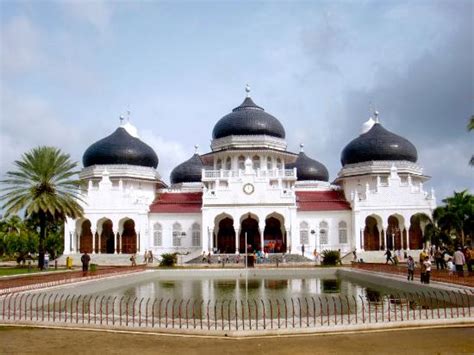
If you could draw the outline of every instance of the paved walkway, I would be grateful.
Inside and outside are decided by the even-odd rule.
[[[418,329],[372,332],[351,334],[268,337],[239,339],[159,335],[155,334],[140,334],[94,331],[2,327],[0,331],[0,354],[46,353],[81,354],[85,353],[98,354],[104,353],[125,354],[214,354],[329,354],[339,353],[348,354],[354,353],[375,354],[433,354],[474,353],[474,327],[451,328]]]

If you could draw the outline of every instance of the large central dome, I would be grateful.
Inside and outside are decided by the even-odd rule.
[[[213,138],[216,139],[236,135],[266,135],[279,138],[285,138],[285,131],[281,123],[273,116],[265,112],[263,108],[256,105],[250,97],[246,97],[241,105],[233,109],[233,111],[222,118],[218,121],[213,130]]]

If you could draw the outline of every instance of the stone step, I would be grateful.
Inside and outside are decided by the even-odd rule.
[[[269,254],[268,261],[266,262],[273,263],[279,262],[294,263],[307,263],[313,261],[308,258],[298,254]],[[238,256],[235,254],[212,254],[211,257],[211,264],[219,263],[218,262],[220,256],[220,260],[228,260],[229,263],[237,263],[238,258],[240,263],[245,263],[243,255]],[[208,264],[207,258],[203,261],[202,253],[200,256],[187,261],[187,264]]]
[[[130,266],[131,264],[130,258],[132,254],[88,254],[91,258],[90,262],[99,265],[122,266]],[[66,265],[66,258],[69,257],[73,259],[73,266],[81,266],[81,258],[82,254],[76,253],[75,254],[63,255],[58,258],[58,265]],[[136,264],[144,264],[144,256],[136,254]],[[156,265],[156,260],[154,262]]]

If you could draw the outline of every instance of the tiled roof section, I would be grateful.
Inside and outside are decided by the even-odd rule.
[[[296,191],[297,207],[298,211],[326,211],[347,210],[351,209],[349,202],[346,200],[342,191]]]
[[[185,192],[181,193],[159,193],[155,200],[150,206],[150,213],[195,213],[201,211],[202,203],[202,192]]]

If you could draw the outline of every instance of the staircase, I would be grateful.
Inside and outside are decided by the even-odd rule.
[[[130,266],[131,264],[130,258],[132,254],[88,254],[91,258],[90,262],[98,265],[115,266]],[[73,259],[73,266],[82,266],[81,259],[82,254],[76,253],[75,254],[63,255],[58,258],[58,265],[62,266],[66,266],[66,259],[68,256]],[[143,255],[136,254],[136,264],[144,264],[144,259]],[[156,265],[156,261],[153,263]]]
[[[385,263],[386,261],[385,251],[357,251],[357,259],[358,261],[362,260],[367,263]],[[419,255],[421,252],[421,250],[410,250],[406,252],[408,257],[409,254],[416,260],[418,260]],[[399,261],[404,262],[406,259],[404,255],[405,251],[401,250],[401,258],[399,258]],[[396,252],[392,251],[392,258],[395,253]]]
[[[270,264],[282,263],[306,263],[314,261],[299,254],[269,254],[268,260],[266,260],[263,262]],[[219,256],[222,263],[223,260],[228,263],[235,264],[239,263],[244,265],[245,261],[243,254],[239,256],[235,254],[212,254],[211,257],[211,264],[217,264],[219,261]],[[202,254],[197,257],[193,258],[186,262],[186,264],[192,264],[196,265],[201,264],[209,264],[206,255],[206,259],[204,262],[203,259]]]

